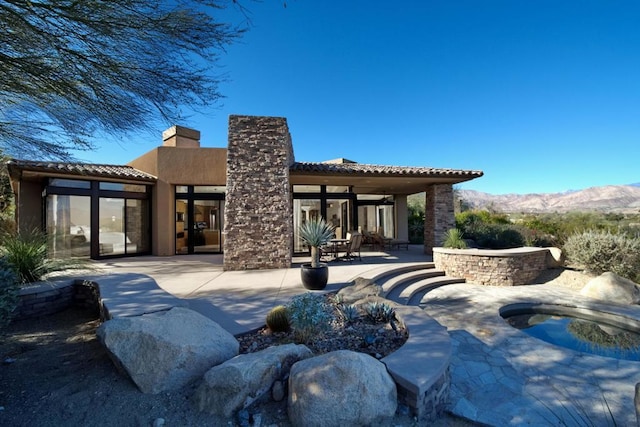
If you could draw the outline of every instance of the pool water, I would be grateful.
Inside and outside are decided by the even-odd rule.
[[[571,317],[542,314],[524,314],[511,316],[504,319],[512,326],[521,330],[531,336],[549,343],[582,352],[607,357],[636,361],[640,361],[640,334],[607,325]]]

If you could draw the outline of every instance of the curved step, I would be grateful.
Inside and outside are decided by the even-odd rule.
[[[406,272],[434,268],[435,264],[432,262],[416,262],[418,263],[394,264],[384,265],[360,274],[359,277],[365,278],[381,283],[391,277]]]
[[[401,304],[406,305],[418,306],[426,293],[441,286],[458,283],[464,283],[465,279],[451,277],[443,275],[437,277],[427,278],[411,284],[403,289],[398,298],[393,300]]]
[[[386,299],[396,300],[407,286],[409,286],[413,283],[426,279],[445,275],[444,271],[438,270],[432,268],[427,269],[411,271],[393,276],[383,282],[378,281],[377,283],[381,285]]]

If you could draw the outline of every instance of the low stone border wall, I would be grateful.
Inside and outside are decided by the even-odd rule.
[[[433,258],[436,268],[445,271],[448,276],[461,277],[472,283],[497,286],[515,286],[529,283],[547,268],[547,257],[550,249],[542,248],[528,247],[500,250],[466,249],[453,249],[437,247],[433,249]]]
[[[21,288],[19,292],[19,300],[12,319],[21,320],[53,314],[61,311],[73,306],[99,310],[100,300],[98,286],[94,282],[75,279],[60,279],[52,281],[40,282]]]
[[[408,329],[409,338],[402,347],[381,360],[385,365],[396,383],[398,394],[398,403],[409,407],[411,412],[422,423],[434,421],[441,416],[448,402],[450,387],[450,377],[449,368],[452,351],[450,338],[446,329],[417,306],[396,306],[396,314]]]

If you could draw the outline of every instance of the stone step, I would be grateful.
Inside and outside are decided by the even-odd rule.
[[[360,276],[375,281],[378,283],[382,283],[392,276],[406,272],[434,268],[435,264],[432,262],[419,262],[415,263],[407,263],[399,265],[390,264],[381,266],[371,270]]]
[[[420,305],[421,301],[425,294],[432,290],[441,286],[458,283],[464,283],[466,279],[450,277],[443,274],[444,275],[424,279],[410,284],[404,288],[398,297],[394,301],[404,305],[409,305],[416,306]]]
[[[426,269],[411,271],[395,275],[382,282],[376,282],[381,285],[382,285],[385,297],[386,298],[395,301],[400,295],[405,288],[413,283],[426,279],[446,275],[443,271],[430,268],[431,269]]]

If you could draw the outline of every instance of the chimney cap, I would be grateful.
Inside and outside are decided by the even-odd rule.
[[[200,131],[193,129],[177,125],[174,125],[162,133],[163,141],[164,141],[175,136],[187,138],[199,141],[200,139]]]

